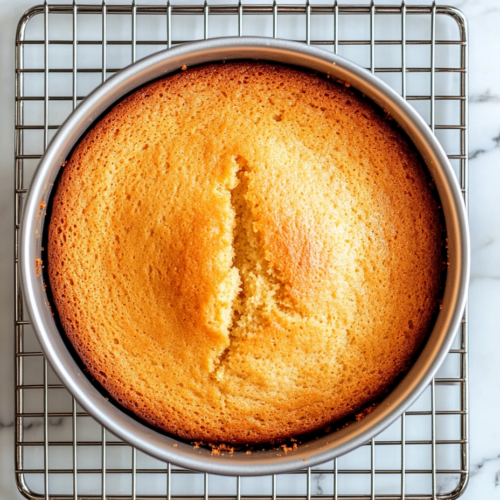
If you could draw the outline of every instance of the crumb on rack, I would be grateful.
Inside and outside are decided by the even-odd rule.
[[[176,447],[177,449],[178,446],[176,442],[175,444],[174,442],[173,447]]]
[[[249,450],[247,450],[245,454],[248,455],[250,455],[252,452]]]
[[[44,268],[42,259],[38,258],[36,259],[35,260],[36,275],[39,276],[40,276],[41,272],[41,269]]]
[[[183,65],[181,69],[184,71],[188,68],[187,67],[186,65]]]
[[[39,206],[40,210],[43,210],[44,209],[46,205],[45,201],[42,200]]]
[[[65,167],[66,166],[68,162],[66,161],[64,161],[61,166],[61,167]]]

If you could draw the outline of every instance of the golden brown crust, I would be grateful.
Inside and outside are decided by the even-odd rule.
[[[408,366],[425,338],[438,303],[442,267],[440,214],[420,159],[399,130],[384,118],[378,109],[350,89],[326,79],[278,65],[241,62],[190,69],[142,88],[112,109],[82,140],[65,168],[55,194],[48,241],[48,271],[53,295],[65,332],[92,375],[120,404],[153,425],[187,439],[212,442],[251,443],[274,441],[313,430],[355,412],[381,394]]]

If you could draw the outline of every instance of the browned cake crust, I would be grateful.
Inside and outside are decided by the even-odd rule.
[[[48,271],[54,300],[66,334],[94,378],[123,406],[153,425],[183,438],[213,442],[248,443],[271,442],[310,431],[349,415],[379,396],[406,370],[425,338],[438,305],[442,264],[442,228],[438,206],[419,156],[400,131],[375,106],[350,89],[328,79],[278,65],[245,62],[197,67],[145,86],[112,109],[81,141],[64,170],[54,198],[48,238]]]

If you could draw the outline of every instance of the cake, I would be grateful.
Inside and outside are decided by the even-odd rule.
[[[89,130],[70,156],[56,186],[48,230],[48,277],[54,305],[65,333],[90,375],[118,404],[152,426],[186,440],[238,444],[274,443],[320,429],[360,412],[388,392],[416,359],[439,309],[443,270],[443,225],[439,202],[429,175],[414,146],[384,111],[346,84],[318,74],[264,62],[237,62],[208,65],[185,70],[142,87],[116,105]]]

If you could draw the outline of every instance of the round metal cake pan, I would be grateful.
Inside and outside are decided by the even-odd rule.
[[[40,163],[28,194],[23,216],[20,250],[22,284],[30,316],[43,350],[59,377],[79,402],[92,416],[113,433],[148,454],[186,468],[226,475],[264,475],[288,472],[325,462],[346,453],[367,442],[396,420],[426,388],[447,354],[461,321],[467,295],[470,261],[469,237],[466,213],[460,188],[444,151],[423,119],[393,90],[366,70],[339,56],[296,42],[263,38],[240,37],[209,40],[182,45],[150,56],[122,70],[93,91],[77,108],[57,132]],[[254,451],[248,455],[244,451],[214,455],[208,449],[198,448],[157,431],[121,410],[119,406],[105,398],[84,373],[68,348],[51,312],[37,259],[42,259],[42,237],[45,223],[44,206],[48,204],[57,174],[75,145],[93,123],[111,106],[133,90],[151,81],[188,67],[213,62],[243,59],[269,61],[315,70],[346,82],[370,98],[387,112],[402,127],[418,149],[433,178],[440,197],[447,229],[449,261],[442,306],[433,329],[419,357],[404,378],[376,408],[363,419],[342,429],[301,444],[296,450],[285,453],[281,450]]]

